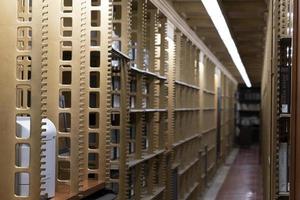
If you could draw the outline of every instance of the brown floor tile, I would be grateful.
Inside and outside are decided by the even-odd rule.
[[[241,149],[234,163],[231,168],[229,173],[218,194],[217,199],[218,200],[263,200],[262,192],[263,194],[262,187],[262,178],[261,169],[259,161],[259,147],[255,146],[248,149]]]

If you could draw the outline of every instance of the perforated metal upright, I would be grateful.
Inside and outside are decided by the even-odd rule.
[[[130,65],[131,70],[130,73],[130,110],[129,133],[128,137],[129,141],[128,143],[129,147],[128,152],[128,164],[130,168],[128,172],[128,198],[135,198],[139,199],[141,196],[141,186],[142,178],[140,178],[142,174],[142,169],[141,165],[137,165],[131,166],[131,161],[133,164],[135,160],[141,159],[142,155],[142,133],[144,130],[144,126],[145,116],[143,112],[132,112],[132,110],[137,109],[142,109],[143,103],[143,95],[144,79],[143,74],[132,70],[133,68],[142,70],[144,66],[144,62],[145,34],[145,16],[146,4],[144,0],[139,1],[133,0],[131,6],[131,11],[130,44],[130,49],[129,54],[132,59]]]
[[[215,65],[207,57],[204,62],[204,68],[203,72],[204,74],[205,80],[203,84],[203,101],[202,108],[203,112],[202,123],[202,141],[204,152],[204,161],[205,171],[204,175],[206,180],[206,182],[212,178],[214,170],[216,167],[216,133],[217,129],[216,116],[216,98],[215,69]]]
[[[162,153],[164,152],[164,140],[165,127],[161,124],[166,124],[166,115],[161,114],[161,112],[166,112],[164,98],[165,87],[164,66],[160,66],[164,59],[160,60],[162,54],[165,39],[159,37],[164,35],[164,24],[159,20],[160,14],[155,7],[151,11],[147,9],[148,5],[147,1],[128,1],[128,7],[125,7],[127,1],[114,3],[114,15],[120,18],[112,20],[115,33],[113,45],[126,56],[127,52],[131,57],[129,79],[124,78],[120,78],[121,85],[128,85],[127,92],[120,95],[120,100],[124,102],[127,99],[130,113],[128,122],[124,122],[129,129],[125,131],[121,131],[122,135],[119,144],[112,144],[114,151],[120,148],[120,157],[118,163],[112,159],[111,181],[113,186],[119,178],[119,198],[134,198],[138,199],[149,198],[163,198],[164,184],[164,178],[159,176],[159,172],[164,173],[164,157]],[[117,83],[119,79],[117,74],[112,77],[113,82]],[[130,44],[130,50],[125,48],[124,44]],[[115,96],[120,93],[113,89]],[[113,107],[113,111],[117,114],[118,110]],[[119,13],[128,13],[127,18],[126,16]],[[128,43],[128,36],[130,36],[130,42]],[[113,130],[118,129],[114,125]],[[121,116],[121,120],[126,118]],[[111,133],[115,135],[116,131]],[[126,197],[123,196],[125,191]],[[160,24],[163,27],[159,28]]]
[[[75,194],[79,192],[79,134],[79,127],[81,127],[79,117],[79,105],[80,90],[76,90],[80,85],[80,68],[76,66],[80,66],[80,23],[74,23],[81,20],[80,16],[81,4],[73,4],[67,5],[63,2],[60,4],[47,4],[45,8],[47,15],[45,23],[47,35],[44,44],[48,49],[44,52],[47,70],[47,116],[55,125],[58,131],[57,138],[57,193],[66,199],[70,194]]]
[[[108,142],[110,115],[108,111],[110,107],[110,97],[108,97],[110,88],[109,69],[110,59],[109,49],[111,42],[111,32],[110,23],[112,10],[111,9],[111,2],[107,1],[101,2],[97,0],[90,1],[82,0],[76,3],[74,1],[64,0],[59,3],[49,3],[44,8],[47,15],[43,22],[45,23],[46,35],[44,41],[47,49],[44,61],[47,68],[47,115],[54,123],[58,129],[57,150],[57,177],[56,194],[55,199],[64,199],[78,196],[83,197],[87,195],[92,191],[98,190],[104,187],[105,182],[108,180],[109,160]]]
[[[20,1],[1,1],[0,5],[2,9],[0,24],[1,29],[0,34],[0,58],[1,62],[0,73],[0,83],[2,93],[0,97],[0,109],[1,115],[0,120],[1,140],[0,151],[1,155],[0,164],[0,173],[1,177],[0,182],[0,195],[1,199],[27,199],[34,200],[39,199],[42,191],[41,186],[41,93],[41,70],[40,66],[41,58],[41,37],[42,24],[40,20],[42,17],[42,1]],[[30,117],[31,124],[30,129],[30,136],[26,138],[19,134],[16,121],[18,117]],[[17,155],[23,146],[29,147],[30,151],[30,160],[24,164],[17,161]],[[23,183],[22,191],[19,189]]]
[[[272,194],[275,198],[282,199],[286,199],[289,197],[290,189],[290,161],[291,157],[290,152],[291,137],[290,133],[291,103],[290,101],[291,97],[291,92],[290,88],[291,86],[292,48],[293,20],[293,0],[281,0],[274,3],[275,13],[274,21],[276,24],[274,31],[274,41],[275,39],[274,48],[274,54],[276,58],[274,62],[274,98],[276,98],[276,102],[274,102],[274,111],[273,115],[274,119],[274,130],[277,130],[274,134],[274,145],[271,147],[273,152],[273,170],[274,179],[272,180],[273,186],[273,190]]]
[[[294,125],[299,122],[296,119],[297,108],[293,106],[297,105],[297,86],[293,85],[297,82],[297,53],[297,30],[297,26],[298,22],[293,23],[298,17],[297,11],[298,1],[288,0],[279,0],[277,1],[269,1],[269,10],[268,23],[266,35],[263,74],[261,88],[262,106],[262,129],[265,131],[261,138],[262,144],[262,156],[264,180],[264,197],[270,199],[297,199],[297,192],[295,188],[295,180],[297,177],[294,166],[296,157],[295,150],[297,148],[295,144],[296,139]]]
[[[118,193],[118,199],[157,199],[161,200],[178,199],[197,199],[201,191],[213,174],[216,164],[216,148],[215,144],[216,128],[216,87],[215,68],[219,62],[195,35],[191,35],[188,30],[192,31],[166,1],[154,0],[63,0],[59,1],[39,0],[18,0],[14,1],[1,1],[0,6],[4,9],[0,14],[0,84],[2,91],[0,98],[0,122],[1,138],[0,153],[5,156],[0,157],[0,198],[7,200],[22,199],[35,200],[46,197],[44,181],[44,145],[41,141],[41,120],[47,117],[57,126],[56,171],[56,191],[55,200],[66,199],[80,199],[107,186]],[[223,113],[225,138],[227,130],[232,132],[233,126],[229,125],[229,118],[232,118],[233,109],[232,105],[235,81],[224,68],[220,68],[224,75],[221,84],[223,85],[224,109],[230,109]],[[31,118],[31,133],[29,138],[22,138],[17,132],[16,118],[20,116]],[[22,145],[30,148],[30,160],[28,165],[21,166],[15,157]],[[18,189],[20,177],[28,178],[23,191]],[[227,80],[228,76],[228,88],[233,88],[227,91]]]
[[[111,153],[110,164],[110,176],[111,188],[118,193],[118,199],[127,199],[128,193],[128,168],[127,164],[128,156],[129,120],[129,60],[128,56],[129,50],[129,44],[131,21],[130,17],[131,11],[131,0],[124,0],[120,1],[113,1],[112,34],[112,47],[114,51],[119,52],[118,55],[113,55],[111,64],[112,70],[111,78],[112,82],[111,104],[112,110],[111,114],[110,149]]]
[[[82,10],[83,16],[83,23],[85,34],[81,49],[82,62],[85,66],[85,77],[84,100],[86,109],[85,114],[85,141],[84,158],[86,159],[84,163],[84,175],[91,184],[94,180],[98,184],[102,182],[108,183],[109,179],[110,161],[110,132],[111,128],[110,124],[111,98],[111,56],[112,34],[112,17],[113,11],[112,2],[110,1],[90,0],[92,1],[86,1],[86,10]]]
[[[197,175],[191,175],[200,170],[200,152],[201,148],[200,113],[200,83],[200,51],[181,31],[176,30],[174,35],[175,41],[175,51],[174,88],[173,93],[175,102],[174,103],[174,113],[175,121],[174,137],[172,143],[173,160],[172,165],[173,173],[172,177],[173,181],[172,196],[173,196],[179,199],[195,199],[200,191],[200,177],[201,173],[197,173]]]

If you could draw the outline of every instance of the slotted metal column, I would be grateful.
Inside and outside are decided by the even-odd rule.
[[[41,58],[41,16],[42,6],[41,1],[33,1],[31,5],[28,0],[24,1],[1,1],[0,5],[3,10],[0,15],[0,58],[1,62],[0,73],[0,84],[1,88],[0,103],[0,131],[1,140],[0,151],[1,155],[0,162],[0,195],[1,199],[26,199],[35,200],[40,198],[41,186],[41,178],[40,174],[41,162],[41,84],[41,70],[40,66]],[[19,134],[16,123],[17,117],[30,117],[31,124],[29,137],[24,137]],[[17,161],[17,155],[22,145],[29,147],[30,151],[30,161],[26,164]],[[20,191],[20,180],[25,180],[21,183],[28,185]]]

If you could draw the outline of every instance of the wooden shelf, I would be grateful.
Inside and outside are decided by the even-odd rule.
[[[279,118],[290,118],[291,116],[291,114],[281,114],[280,113]]]
[[[181,176],[186,173],[189,169],[195,165],[199,160],[197,157],[195,160],[186,165],[183,169],[179,170],[178,174],[180,175],[178,176]]]
[[[167,109],[130,109],[130,112],[132,113],[136,113],[151,112],[167,112]]]
[[[200,108],[175,108],[175,112],[179,112],[192,111],[199,111],[202,109]]]
[[[151,200],[156,199],[157,196],[161,194],[161,193],[165,191],[166,187],[157,187],[156,189],[155,187],[153,194],[149,195],[144,195],[142,196],[142,200]]]
[[[166,77],[162,76],[157,73],[152,72],[140,69],[136,67],[131,67],[130,69],[135,72],[141,73],[142,74],[151,76],[161,80],[166,81],[167,79]]]
[[[181,140],[173,144],[174,149],[175,148],[181,146],[183,144],[195,139],[200,138],[201,138],[201,135],[197,134],[195,135],[194,135],[183,140]]]
[[[216,147],[217,146],[213,145],[208,148],[208,152],[210,152],[216,148]]]
[[[209,172],[214,168],[215,164],[215,162],[213,162],[208,168],[208,172]]]
[[[105,188],[105,182],[103,181],[89,180],[85,180],[83,183],[83,191],[78,193],[79,194],[69,194],[69,186],[67,185],[59,184],[58,186],[58,190],[61,192],[56,192],[55,197],[50,200],[75,200],[79,198],[87,197],[100,190]]]
[[[199,90],[200,90],[200,87],[190,84],[177,80],[174,82],[178,85],[187,87],[192,89]]]
[[[148,154],[141,157],[143,158],[139,159],[135,159],[127,162],[128,167],[131,168],[144,162],[146,162],[146,161],[158,156],[165,152],[165,150],[157,150],[159,151],[156,151],[152,154]]]
[[[215,127],[202,131],[202,134],[206,134],[212,131],[216,130],[216,127]]]
[[[205,94],[214,95],[215,95],[215,92],[214,91],[210,91],[206,89],[203,89],[203,91]]]
[[[112,52],[113,56],[121,57],[127,59],[129,61],[133,59],[124,53],[114,48],[112,48]]]
[[[203,111],[215,111],[217,109],[215,107],[211,107],[209,108],[208,106],[207,108],[203,108]]]
[[[199,184],[197,181],[190,189],[188,193],[186,193],[182,199],[185,200],[189,198],[190,196],[195,190],[199,185]]]
[[[289,197],[290,195],[290,193],[288,192],[279,192],[278,196],[283,197]]]

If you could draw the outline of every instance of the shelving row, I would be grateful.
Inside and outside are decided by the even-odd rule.
[[[260,116],[261,118],[260,109],[260,104],[259,100],[260,94],[260,88],[258,87],[253,87],[250,89],[246,88],[242,86],[239,86],[238,92],[238,96],[236,126],[236,130],[238,138],[240,145],[244,146],[248,146],[258,142],[259,140],[260,125],[261,123]]]
[[[19,138],[14,134],[5,135],[2,153],[9,157],[8,161],[1,160],[0,173],[8,178],[8,183],[1,183],[0,197],[4,199],[38,199],[42,196],[54,199],[83,198],[105,187],[117,194],[119,199],[197,199],[213,176],[218,165],[216,147],[217,119],[217,81],[223,75],[228,92],[224,92],[223,109],[224,135],[231,133],[232,129],[230,122],[234,102],[233,95],[236,83],[225,70],[216,73],[217,64],[196,44],[167,18],[166,14],[151,1],[143,0],[83,1],[79,3],[69,0],[49,4],[45,1],[34,1],[26,0],[15,2],[0,2],[5,11],[1,16],[16,26],[14,30],[1,24],[0,38],[7,37],[19,45],[17,50],[4,42],[0,42],[0,52],[5,50],[16,57],[6,59],[4,53],[0,53],[0,58],[6,66],[18,66],[0,69],[1,81],[8,84],[0,98],[0,107],[4,106],[1,129],[6,132],[16,132],[16,117],[31,117],[30,138]],[[47,162],[43,153],[46,147],[41,134],[46,130],[41,128],[41,118],[51,120],[57,129],[55,158],[55,194],[48,193],[44,178],[44,172]],[[30,161],[28,166],[19,166],[16,161],[15,148],[22,144],[30,146]],[[19,178],[25,177],[31,178],[24,190],[20,188]],[[226,156],[232,144],[228,144],[228,150],[222,156]],[[19,18],[15,19],[10,13],[16,13]]]
[[[282,0],[274,2],[270,1],[267,34],[265,45],[265,51],[262,82],[260,95],[262,100],[261,104],[262,114],[261,127],[264,131],[261,137],[262,143],[262,162],[264,178],[264,184],[265,198],[272,199],[272,198],[281,199],[297,199],[297,178],[296,174],[297,168],[295,166],[297,162],[295,132],[296,130],[294,125],[297,123],[296,116],[296,109],[293,114],[292,104],[296,106],[297,102],[293,96],[296,97],[296,89],[297,75],[293,69],[294,63],[298,59],[292,59],[299,53],[293,53],[292,49],[296,49],[297,42],[292,41],[298,39],[293,37],[296,36],[292,31],[296,29],[294,20],[294,16],[298,16],[293,12],[298,10],[298,1],[288,0]],[[258,99],[252,96],[248,98],[254,98],[252,102],[256,103]],[[273,24],[278,24],[274,29]],[[293,86],[296,86],[293,92]],[[291,94],[295,91],[295,95]],[[273,71],[274,73],[270,76]]]
[[[235,109],[234,105],[235,99],[235,93],[233,89],[234,87],[231,83],[226,77],[222,75],[221,82],[222,80],[221,98],[222,102],[221,109],[221,141],[221,154],[223,154],[223,152],[226,156],[229,152],[233,144],[235,135],[234,129],[235,121],[234,109]]]

